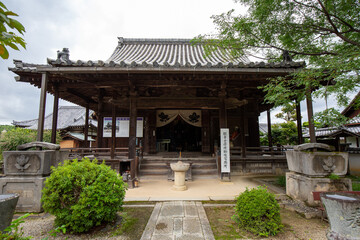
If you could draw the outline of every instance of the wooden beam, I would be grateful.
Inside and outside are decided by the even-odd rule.
[[[272,140],[272,136],[271,121],[271,117],[270,110],[267,110],[267,116],[268,132],[268,143],[269,147],[272,147],[273,145]]]
[[[307,108],[308,116],[309,128],[310,142],[312,143],[316,143],[315,131],[313,115],[313,109],[311,93],[311,89],[309,88],[307,89],[306,90],[306,98]]]
[[[67,92],[79,98],[85,102],[86,103],[97,103],[92,99],[90,98],[85,95],[82,94],[77,91],[70,88],[67,88],[66,91]]]
[[[59,95],[59,89],[57,85],[54,85],[54,99],[53,110],[52,127],[51,139],[51,143],[56,143],[56,134],[57,130],[58,114]]]
[[[104,91],[103,89],[99,89],[98,92],[98,108],[97,112],[98,120],[97,139],[97,147],[100,148],[101,148],[103,144],[102,145],[103,137],[103,103]]]
[[[111,159],[115,159],[115,155],[116,141],[116,106],[114,105],[112,105],[112,120],[111,143]]]
[[[129,159],[133,159],[135,162],[136,154],[136,134],[137,114],[137,109],[136,98],[132,97],[130,98],[129,111],[130,122],[129,127],[129,150],[128,155]],[[137,172],[136,169],[131,169],[131,177],[133,178],[138,176],[135,176],[136,172]],[[134,167],[136,168],[137,166],[135,165]]]
[[[37,141],[42,143],[43,139],[44,126],[45,114],[46,100],[47,82],[47,73],[45,72],[46,73],[42,73],[41,88],[40,98],[39,115],[38,121],[37,136]]]
[[[89,123],[89,104],[86,104],[85,118],[84,135],[84,147],[87,148],[89,147],[88,141],[88,137]]]
[[[302,126],[301,117],[302,119],[301,114],[300,103],[297,99],[296,101],[296,112],[297,124],[298,140],[298,144],[302,144],[304,143],[302,133]]]

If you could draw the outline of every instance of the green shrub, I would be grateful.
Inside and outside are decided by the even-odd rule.
[[[278,176],[276,182],[276,184],[282,187],[286,187],[286,176]]]
[[[42,199],[44,210],[55,216],[55,225],[60,226],[64,225],[67,230],[71,232],[81,233],[90,230],[93,226],[97,226],[115,220],[117,211],[121,210],[125,194],[125,187],[123,182],[116,172],[103,163],[98,165],[96,160],[91,162],[89,159],[85,158],[81,161],[74,160],[72,161],[67,160],[56,168],[52,168],[52,172],[50,176],[46,181]]]
[[[236,201],[237,199],[235,210],[236,213],[233,217],[236,222],[238,222],[239,226],[240,227],[255,234],[260,236],[264,236],[275,235],[281,231],[282,227],[280,215],[280,207],[272,193],[268,192],[266,188],[259,186],[261,187],[255,188],[250,190],[248,189],[237,197]]]

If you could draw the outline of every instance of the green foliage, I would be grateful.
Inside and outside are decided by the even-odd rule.
[[[55,222],[55,226],[60,226],[65,225],[65,228],[71,232],[75,232],[79,233],[88,231],[94,226],[113,221],[116,217],[116,212],[122,209],[123,200],[125,196],[125,186],[120,176],[113,170],[103,163],[98,165],[96,160],[92,162],[89,159],[85,158],[80,162],[76,160],[72,161],[67,160],[56,168],[52,168],[52,173],[45,183],[42,200],[44,210],[52,214],[56,217]]]
[[[17,14],[8,10],[4,4],[0,1],[0,56],[4,59],[8,59],[9,55],[9,53],[7,49],[7,47],[9,47],[15,50],[19,50],[19,45],[23,47],[24,49],[26,48],[26,44],[23,38],[19,36],[14,32],[11,30],[15,30],[22,35],[24,34],[25,30],[24,26],[19,22],[16,20],[12,18],[18,16]]]
[[[273,124],[271,129],[273,146],[274,145],[296,145],[298,140],[297,129],[296,123],[290,121],[283,123]],[[269,134],[260,132],[260,143],[263,147],[268,145],[268,135]]]
[[[5,240],[28,240],[32,238],[33,237],[23,237],[23,228],[20,228],[20,224],[23,223],[24,223],[24,219],[31,215],[28,213],[12,221],[10,226],[5,229],[3,234],[0,230],[0,239]]]
[[[276,118],[282,119],[288,122],[289,121],[296,121],[296,104],[292,102],[293,103],[288,103],[284,105],[281,109],[281,112],[275,115]]]
[[[122,213],[122,220],[121,227],[116,230],[113,234],[113,236],[117,236],[122,235],[125,233],[129,233],[133,231],[135,229],[135,225],[138,221],[138,219],[130,216],[128,214],[124,213],[123,215]]]
[[[316,113],[314,116],[314,121],[319,123],[320,127],[338,127],[342,125],[347,123],[348,119],[338,111],[332,107],[321,112]]]
[[[267,191],[267,189],[261,186],[250,190],[248,189],[244,192],[239,195],[236,200],[237,200],[235,210],[236,214],[232,217],[238,222],[240,228],[243,228],[251,232],[260,236],[274,236],[282,230],[283,226],[281,223],[280,212],[280,208],[273,194]]]
[[[236,56],[252,56],[272,62],[282,61],[282,55],[285,50],[294,61],[303,61],[309,66],[299,70],[288,76],[274,78],[263,88],[266,92],[265,100],[276,107],[286,104],[295,99],[301,102],[305,97],[305,89],[311,89],[316,97],[333,96],[339,104],[346,105],[349,100],[349,93],[358,91],[360,84],[360,21],[359,17],[360,5],[358,0],[335,0],[329,1],[307,0],[301,1],[279,0],[237,0],[241,5],[241,9],[247,9],[238,15],[234,10],[212,17],[218,30],[218,34],[200,36],[197,40],[207,45],[208,52],[215,48],[226,49]]]
[[[335,180],[339,180],[340,178],[340,176],[336,174],[332,173],[328,176],[330,178],[328,179]]]
[[[9,131],[15,128],[15,126],[9,125],[0,125],[0,133],[4,130]]]
[[[286,187],[286,176],[278,176],[276,182],[276,184],[282,187]]]
[[[352,186],[353,191],[360,191],[360,182],[354,182],[353,181]]]

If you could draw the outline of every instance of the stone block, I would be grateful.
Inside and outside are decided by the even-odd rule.
[[[286,156],[289,170],[295,172],[311,176],[327,176],[332,173],[342,176],[346,175],[347,171],[349,154],[348,153],[340,152],[308,152],[298,151],[292,150],[294,151],[286,151]]]
[[[9,194],[16,193],[20,195],[16,208],[17,212],[42,212],[41,196],[42,198],[42,191],[46,177],[5,177],[0,179],[0,194]]]
[[[6,151],[3,153],[4,159],[4,174],[7,176],[45,176],[50,175],[51,172],[50,167],[55,165],[56,161],[56,154],[55,150],[45,150],[41,151]]]
[[[351,191],[352,189],[351,180],[346,178],[341,178],[338,180],[332,180],[328,178],[322,177],[311,177],[292,172],[286,172],[286,194],[294,199],[300,200],[304,202],[310,206],[317,206],[320,204],[314,201],[312,193],[314,191]]]

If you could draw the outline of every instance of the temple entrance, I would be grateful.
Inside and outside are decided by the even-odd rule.
[[[162,127],[158,127],[156,131],[157,141],[157,151],[160,152],[167,151],[171,152],[178,151],[176,152],[183,151],[201,151],[201,127],[196,127],[191,125],[187,123],[178,115],[175,120],[168,124]]]

